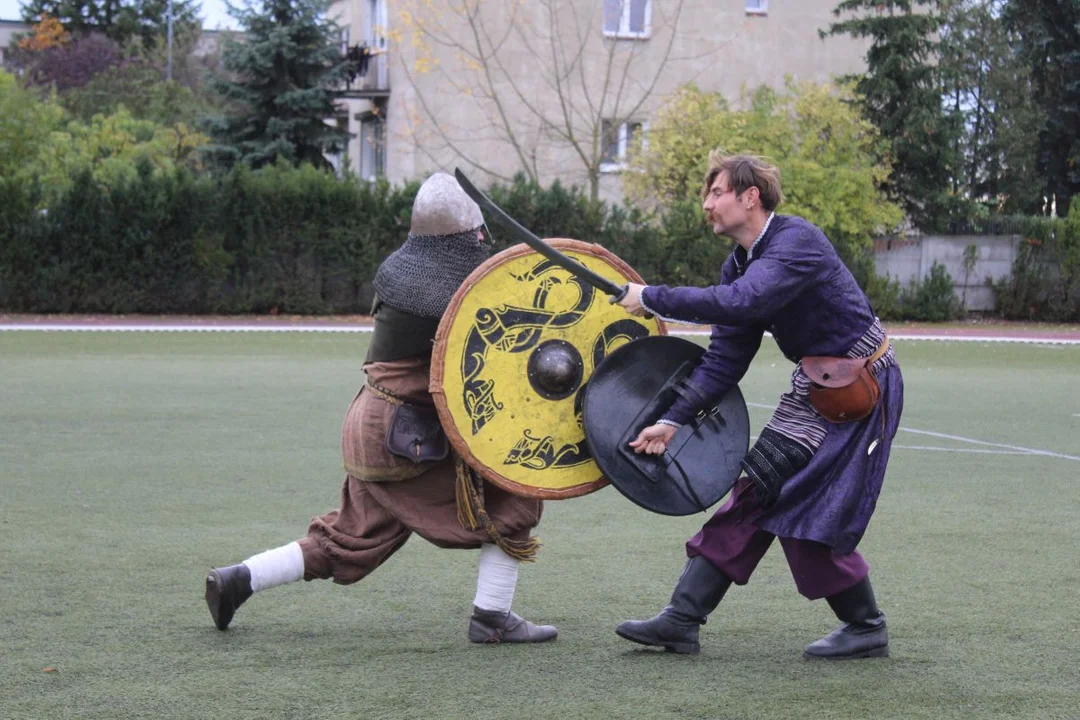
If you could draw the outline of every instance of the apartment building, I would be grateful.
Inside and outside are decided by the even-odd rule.
[[[481,181],[509,177],[526,166],[545,184],[556,179],[589,187],[594,180],[601,198],[619,200],[622,196],[620,179],[628,147],[647,140],[650,119],[676,89],[690,81],[705,91],[718,91],[735,104],[743,91],[765,84],[780,87],[786,76],[820,82],[865,68],[866,43],[845,37],[819,38],[819,30],[829,26],[837,0],[457,0],[447,3],[424,0],[340,0],[331,9],[342,28],[341,49],[363,59],[363,72],[351,84],[335,121],[354,135],[346,157],[336,159],[364,178],[385,177],[395,183],[424,177],[434,170],[465,166]],[[205,31],[200,50],[216,49],[217,33]],[[6,33],[26,29],[22,23],[3,22]]]
[[[866,43],[846,37],[821,38],[818,31],[829,26],[837,0],[478,0],[436,4],[421,0],[340,0],[333,8],[343,29],[342,47],[354,47],[367,61],[363,75],[352,84],[338,121],[354,134],[347,160],[361,177],[385,176],[393,182],[422,178],[434,170],[465,166],[483,180],[509,176],[527,165],[544,184],[556,179],[589,187],[589,166],[599,170],[599,194],[606,199],[621,199],[620,175],[627,147],[646,138],[650,119],[674,90],[691,81],[705,91],[719,91],[736,104],[745,88],[782,85],[786,76],[818,82],[865,69]]]
[[[15,35],[25,34],[31,29],[29,25],[20,20],[6,19],[0,19],[0,67],[3,67],[4,62],[11,43]]]

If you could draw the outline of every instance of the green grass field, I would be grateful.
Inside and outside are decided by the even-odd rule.
[[[546,543],[537,564],[523,567],[515,608],[528,618],[560,626],[558,642],[536,647],[469,645],[464,634],[475,585],[476,553],[440,551],[415,538],[381,569],[359,584],[300,583],[252,597],[225,634],[214,629],[202,598],[205,571],[302,536],[309,518],[335,506],[340,485],[339,428],[344,411],[360,383],[366,336],[326,334],[0,333],[0,718],[324,718],[1080,718],[1080,347],[901,341],[897,349],[906,379],[906,409],[877,514],[862,545],[892,634],[891,659],[836,664],[805,663],[801,648],[836,625],[825,602],[808,603],[798,595],[777,547],[746,588],[735,588],[702,630],[702,655],[688,658],[645,650],[617,638],[612,630],[621,619],[650,617],[665,604],[683,563],[682,544],[705,517],[669,518],[645,513],[609,487],[585,498],[548,504],[538,533]],[[742,386],[757,432],[788,380],[790,366],[768,340]]]

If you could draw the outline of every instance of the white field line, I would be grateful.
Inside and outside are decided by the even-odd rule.
[[[895,449],[899,449],[925,451],[932,451],[953,452],[969,454],[982,454],[1022,456],[1030,455],[1032,453],[1018,451],[1002,450],[992,450],[961,448],[949,448],[933,446],[917,446],[901,445],[893,443],[891,447]],[[751,442],[756,441],[757,436],[750,436]]]
[[[930,451],[953,452],[967,454],[981,454],[1000,455],[1027,456],[1033,453],[1022,451],[998,450],[992,450],[965,448],[950,448],[930,446],[916,446],[900,445],[894,443],[891,448],[922,451]]]
[[[29,324],[8,323],[0,325],[0,331],[126,332],[252,332],[367,333],[374,331],[371,326],[363,325],[266,325],[254,324],[217,325],[103,324],[93,325],[54,323],[46,324]],[[1080,345],[1080,338],[1038,338],[1007,336],[971,336],[906,334],[901,333],[890,333],[890,339],[956,342],[987,342],[1068,345]],[[696,336],[709,336],[710,330],[675,329],[670,330],[673,335]]]
[[[126,324],[108,325],[58,324],[0,324],[0,331],[126,332],[316,332],[339,333],[368,333],[373,331],[373,326],[331,326],[309,325],[283,326],[265,325],[220,325],[216,326],[186,325],[130,325]]]
[[[1080,462],[1080,456],[1071,455],[1050,451],[979,440],[965,437],[909,428],[901,426],[899,431],[962,442],[999,449],[993,450],[966,448],[953,448],[922,446],[907,446],[894,444],[893,447],[904,449],[981,454],[1024,455],[1034,455],[1051,457]],[[751,407],[774,410],[776,406],[760,403],[746,403]]]
[[[951,435],[916,429],[901,427],[902,431],[944,439],[948,439],[963,442],[1017,451],[1028,454],[1045,456],[1076,461],[1080,461],[1080,456],[1069,455],[1050,451],[1034,449],[1018,446],[983,441]]]
[[[1041,338],[1010,336],[1006,335],[1000,336],[927,335],[898,332],[888,332],[889,338],[895,340],[917,340],[955,342],[988,342],[1042,344],[1080,345],[1080,338]],[[707,336],[711,334],[711,330],[671,329],[671,334],[678,335]],[[772,337],[770,332],[766,332],[765,337]]]

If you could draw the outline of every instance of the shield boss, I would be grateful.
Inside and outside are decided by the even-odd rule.
[[[635,339],[667,333],[661,320],[632,318],[604,294],[524,245],[516,245],[491,257],[466,278],[444,314],[436,336],[430,387],[443,425],[455,450],[488,480],[514,494],[545,499],[563,499],[590,493],[608,484],[587,448],[582,423],[583,390],[597,365],[613,351]],[[555,238],[546,242],[615,283],[642,282],[636,271],[599,245]]]

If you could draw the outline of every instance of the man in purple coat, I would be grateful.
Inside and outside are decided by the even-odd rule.
[[[704,211],[716,234],[731,237],[737,245],[722,267],[719,284],[705,288],[632,285],[620,304],[632,314],[651,313],[666,320],[713,324],[710,346],[687,382],[702,400],[696,406],[682,396],[655,424],[644,429],[631,445],[638,452],[661,454],[679,426],[724,396],[744,375],[768,330],[794,367],[791,390],[781,396],[775,412],[742,462],[745,475],[737,481],[730,499],[687,544],[688,560],[668,606],[652,620],[622,622],[615,631],[625,639],[682,653],[699,653],[699,629],[733,583],[744,586],[775,538],[779,538],[799,592],[810,600],[824,598],[844,625],[804,649],[807,659],[840,659],[888,656],[888,638],[884,616],[878,609],[868,575],[869,567],[857,549],[876,504],[903,404],[903,382],[894,351],[866,297],[821,230],[802,218],[774,213],[782,198],[779,169],[754,156],[726,156],[713,152],[703,190]],[[802,360],[822,357],[856,359],[855,367],[865,366],[881,393],[866,417],[852,422],[829,422],[810,399],[812,384]]]

